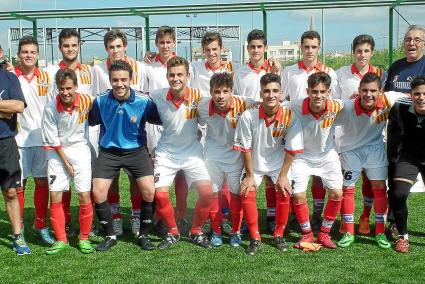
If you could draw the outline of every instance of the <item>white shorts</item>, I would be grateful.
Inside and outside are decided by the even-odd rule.
[[[94,163],[99,153],[99,134],[100,130],[99,126],[92,126],[94,127],[89,127],[89,143],[92,161],[92,168],[94,165]]]
[[[385,181],[388,176],[388,162],[384,144],[376,144],[378,145],[363,146],[353,150],[341,153],[340,158],[343,174],[343,186],[354,186],[361,173],[362,170],[364,170],[369,180],[380,180]]]
[[[270,178],[275,185],[279,176],[280,172],[281,169],[275,169],[277,170],[269,171],[255,171],[254,169],[254,180],[257,186],[257,188],[260,187],[262,180],[263,182],[263,177],[266,176],[270,177]],[[289,181],[291,181],[291,170],[289,170],[287,176]],[[245,176],[245,169],[242,174],[240,182],[242,182],[242,181]]]
[[[169,187],[172,183],[176,174],[179,170],[183,170],[189,189],[193,182],[200,181],[209,181],[211,180],[202,157],[189,157],[185,159],[179,160],[174,160],[167,157],[160,156],[156,155],[154,159],[154,172],[155,188],[165,187]]]
[[[299,158],[294,160],[292,166],[292,181],[293,193],[301,193],[306,191],[310,176],[317,176],[321,178],[323,184],[326,189],[337,190],[341,190],[343,185],[343,180],[340,161],[338,155],[336,151],[332,151],[320,160],[316,161],[310,161],[303,159]]]
[[[31,174],[35,178],[42,178],[46,177],[47,173],[46,153],[42,146],[36,147],[25,147],[19,148],[20,160],[20,164],[22,171],[22,179],[27,179]]]
[[[79,147],[63,148],[66,156],[72,165],[74,170],[74,178],[73,178],[75,189],[77,193],[89,192],[91,189],[92,174],[91,161],[90,148],[87,146],[77,146]],[[56,158],[52,158],[47,161],[48,166],[47,167],[49,190],[56,192],[69,191],[72,179],[66,171],[60,158],[56,154]]]
[[[230,188],[230,191],[234,194],[239,194],[240,190],[240,180],[242,173],[243,166],[242,163],[240,168],[235,170],[232,164],[232,170],[226,168],[226,164],[211,160],[205,160],[205,165],[211,178],[214,193],[219,192],[221,189],[225,179]]]

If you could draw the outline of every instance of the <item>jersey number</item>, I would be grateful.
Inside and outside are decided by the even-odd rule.
[[[352,178],[352,171],[347,171],[343,170],[342,172],[343,174],[344,180],[350,181]]]

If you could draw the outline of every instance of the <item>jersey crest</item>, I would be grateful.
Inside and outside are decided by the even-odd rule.
[[[188,119],[193,119],[197,117],[197,108],[201,98],[200,90],[198,89],[189,88],[190,93],[189,96],[189,100],[184,102],[186,104],[185,113],[185,118]]]
[[[40,70],[39,75],[40,76],[36,76],[36,78],[37,92],[38,96],[46,96],[51,82],[50,78],[47,72],[43,71]]]
[[[84,64],[79,65],[81,66],[79,70],[79,76],[81,84],[85,85],[89,85],[92,84],[91,75],[91,69],[90,65]]]
[[[321,128],[328,128],[332,126],[336,118],[338,113],[341,111],[342,107],[342,103],[334,100],[328,100],[327,110],[325,111],[321,124]]]
[[[385,95],[383,95],[379,97],[378,102],[382,104],[382,107],[376,110],[375,111],[375,124],[377,125],[384,121],[386,121],[388,118],[390,110],[390,103],[388,99]]]
[[[229,120],[231,128],[235,129],[239,120],[239,119],[242,114],[247,108],[247,103],[245,99],[241,98],[237,98],[233,97],[234,108],[230,110],[229,115]]]
[[[133,71],[133,76],[131,81],[131,85],[138,85],[140,79],[138,75],[138,68],[137,61],[132,59],[128,58],[128,63],[131,67]]]
[[[82,124],[88,119],[89,112],[92,106],[93,101],[91,97],[88,95],[84,94],[80,94],[80,99],[78,108],[79,118],[79,123]]]
[[[289,108],[283,107],[282,106],[282,110],[278,115],[274,123],[274,126],[272,134],[273,137],[280,137],[286,134],[286,132],[290,125],[293,119],[293,113]]]

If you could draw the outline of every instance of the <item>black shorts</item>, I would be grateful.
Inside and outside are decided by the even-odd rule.
[[[17,145],[14,137],[10,137],[8,138],[0,139],[0,186],[2,190],[6,190],[12,188],[16,188],[21,187],[21,170],[19,162],[20,157]]]
[[[114,179],[119,173],[121,169],[125,169],[127,171],[136,179],[147,176],[153,175],[153,163],[148,152],[147,147],[142,147],[135,150],[129,151],[107,150],[109,149],[100,148],[99,155],[95,163],[93,178]]]
[[[400,156],[397,163],[395,168],[394,179],[400,178],[409,180],[413,182],[415,182],[419,173],[421,173],[423,179],[425,179],[425,165],[422,163],[414,160],[414,159],[403,156],[405,155],[400,155]]]

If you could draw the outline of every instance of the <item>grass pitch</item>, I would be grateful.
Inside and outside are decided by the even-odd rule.
[[[47,247],[41,243],[31,228],[34,216],[33,201],[33,183],[29,182],[26,192],[25,224],[26,230],[26,239],[32,250],[32,254],[19,257],[11,250],[11,242],[8,236],[11,231],[4,208],[4,204],[0,204],[0,283],[20,283],[24,282],[41,283],[170,283],[267,283],[271,282],[310,283],[330,282],[335,283],[425,283],[425,220],[423,213],[425,194],[411,194],[408,201],[410,210],[409,221],[411,252],[405,255],[397,253],[392,249],[384,250],[377,247],[373,237],[357,237],[353,246],[347,249],[328,250],[324,249],[314,253],[306,253],[292,248],[287,252],[279,252],[273,245],[273,236],[263,233],[263,241],[262,250],[252,258],[243,252],[249,242],[245,238],[243,248],[230,248],[227,236],[222,247],[206,250],[192,244],[185,238],[168,250],[148,252],[140,250],[131,234],[129,227],[130,202],[126,178],[121,177],[121,203],[123,207],[125,235],[119,238],[118,245],[107,252],[84,255],[77,249],[77,239],[70,240],[72,249],[53,256],[44,255]],[[258,193],[258,203],[262,232],[266,232],[265,223],[265,201],[263,188]],[[78,202],[74,192],[72,202],[72,212],[75,230],[78,230]],[[361,190],[357,189],[356,198],[356,221],[361,210]],[[290,246],[298,240],[298,235],[286,235]],[[333,238],[339,241],[338,224],[334,224]],[[194,208],[195,194],[190,193],[189,208]],[[159,241],[159,237],[154,237],[154,241]],[[193,211],[189,209],[190,216]]]

